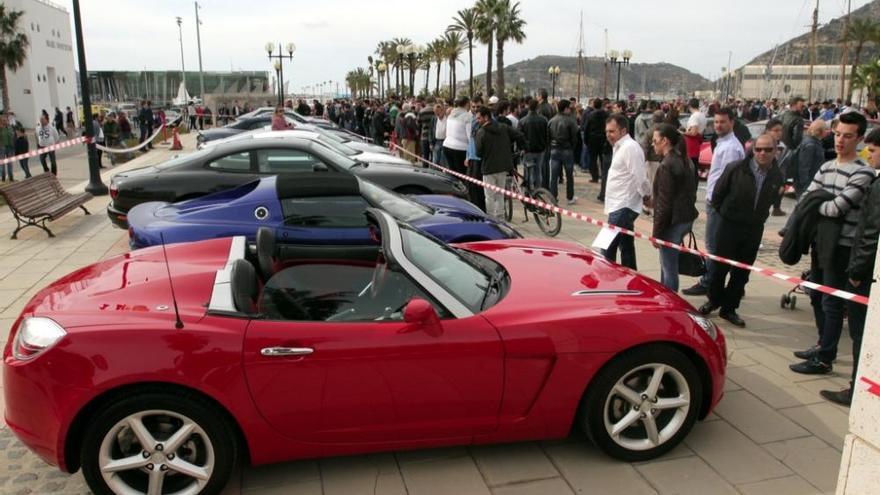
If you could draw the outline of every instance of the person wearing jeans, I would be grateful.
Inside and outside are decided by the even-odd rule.
[[[47,116],[41,116],[39,125],[36,128],[37,144],[39,149],[51,146],[59,142],[60,138],[56,129],[50,125]],[[47,156],[51,163],[51,171],[53,175],[57,175],[57,167],[55,151],[40,154],[40,161],[44,171],[49,172],[50,170],[47,166]]]
[[[695,206],[697,185],[690,161],[680,153],[681,134],[670,124],[662,123],[655,127],[651,137],[651,143],[654,151],[661,161],[656,173],[652,188],[654,213],[653,220],[653,236],[680,245],[686,234],[690,232],[694,221],[699,216]],[[672,291],[677,292],[679,288],[679,250],[660,246],[661,283]]]
[[[559,200],[558,187],[560,177],[564,169],[565,176],[566,202],[570,205],[575,203],[573,174],[574,160],[573,152],[571,149],[555,148],[551,147],[549,160],[550,162],[550,170],[549,189],[552,195]]]
[[[579,133],[576,121],[571,114],[570,101],[563,99],[558,104],[558,111],[548,123],[550,151],[549,161],[550,165],[550,171],[549,190],[553,196],[559,199],[558,190],[559,179],[563,168],[565,172],[566,198],[568,205],[575,204],[573,172],[574,164],[574,148],[579,139]]]
[[[482,180],[488,184],[503,188],[508,175],[513,171],[512,145],[514,142],[521,147],[525,145],[525,140],[522,133],[508,125],[499,123],[493,119],[491,111],[486,106],[482,106],[478,109],[477,120],[478,129],[475,139],[475,151],[481,159],[482,171]],[[499,220],[503,219],[504,211],[504,197],[502,193],[487,189],[485,193],[486,209],[487,214]]]
[[[613,153],[609,169],[605,194],[605,212],[608,216],[608,223],[633,231],[635,219],[641,214],[643,201],[650,198],[651,193],[648,183],[644,152],[641,146],[628,135],[628,119],[623,114],[614,114],[608,117],[606,124],[606,137],[613,147]],[[608,260],[616,262],[618,246],[621,252],[621,264],[632,269],[637,269],[635,248],[633,236],[618,234],[605,251],[604,255]]]
[[[543,153],[544,152],[527,152],[523,154],[524,170],[524,179],[530,190],[533,191],[541,186],[541,170],[540,165]]]

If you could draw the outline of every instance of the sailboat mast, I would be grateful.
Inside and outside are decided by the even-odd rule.
[[[604,29],[605,39],[605,45],[603,55],[604,63],[603,86],[603,98],[607,98],[608,82],[608,33],[607,28]]]
[[[846,40],[848,35],[850,13],[851,11],[851,0],[848,0],[847,14],[845,18],[843,36],[841,41],[843,50],[840,69],[840,88],[839,97],[842,103],[843,101],[846,89],[846,67],[848,63],[848,45]]]
[[[810,60],[807,93],[807,101],[812,103],[812,93],[814,70],[814,66],[816,62],[816,42],[818,22],[818,18],[819,0],[816,0],[815,8],[813,12],[813,17],[810,46]]]
[[[581,10],[580,17],[580,21],[578,45],[577,74],[577,88],[576,93],[577,101],[580,102],[581,98],[581,93],[582,79],[585,75],[585,71],[583,55],[584,51],[583,14]]]

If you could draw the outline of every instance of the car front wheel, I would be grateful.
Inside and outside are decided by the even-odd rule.
[[[81,452],[83,475],[94,494],[164,494],[187,495],[219,493],[231,476],[238,452],[236,437],[223,417],[212,404],[194,395],[150,392],[130,396],[114,402],[97,414],[86,431]]]
[[[701,378],[695,366],[688,357],[676,349],[666,346],[650,346],[627,351],[605,366],[595,378],[582,403],[582,425],[593,442],[608,455],[629,462],[649,460],[660,456],[674,448],[692,428],[697,418],[702,400]]]

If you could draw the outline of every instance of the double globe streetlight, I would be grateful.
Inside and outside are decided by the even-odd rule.
[[[377,67],[378,73],[378,83],[379,95],[380,99],[385,99],[385,91],[388,89],[383,86],[384,81],[383,77],[388,68],[387,64],[385,62],[381,62]]]
[[[398,54],[398,67],[401,65],[403,57],[407,57],[410,69],[409,81],[410,97],[414,96],[415,72],[416,69],[415,64],[415,57],[423,55],[426,51],[426,47],[419,45],[410,43],[405,45],[397,45],[396,50]]]
[[[607,55],[610,62],[617,66],[618,72],[617,76],[616,101],[620,100],[621,69],[623,65],[628,65],[631,58],[632,58],[633,54],[631,50],[626,49],[622,51],[622,53],[615,50],[610,50]]]
[[[548,68],[548,73],[550,77],[551,81],[552,91],[552,98],[556,99],[555,98],[555,92],[561,70],[559,66],[552,66]]]
[[[295,43],[287,43],[284,47],[284,51],[282,48],[282,43],[277,43],[278,53],[274,54],[275,48],[275,43],[269,42],[264,46],[270,60],[274,59],[273,66],[275,68],[278,84],[278,104],[283,106],[284,102],[284,89],[283,66],[283,60],[286,58],[291,61],[296,48]],[[287,54],[284,53],[285,50]]]

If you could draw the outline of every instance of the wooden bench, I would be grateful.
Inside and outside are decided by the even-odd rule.
[[[44,173],[20,181],[7,184],[0,187],[0,195],[5,199],[17,222],[17,226],[10,239],[17,239],[18,232],[28,226],[36,226],[44,229],[51,238],[56,236],[44,225],[49,221],[53,221],[78,207],[83,209],[86,215],[91,214],[83,205],[93,197],[90,193],[70,194],[61,185],[55,176],[50,173]]]

